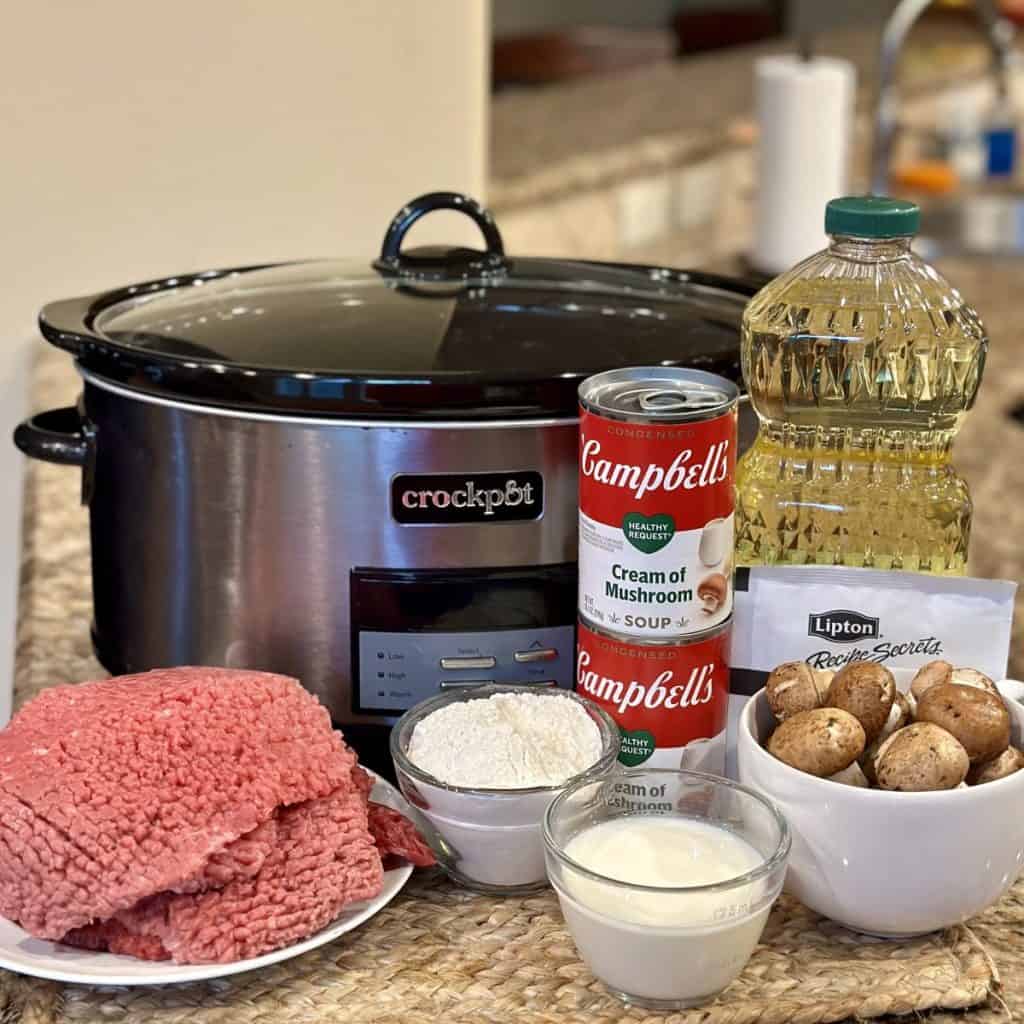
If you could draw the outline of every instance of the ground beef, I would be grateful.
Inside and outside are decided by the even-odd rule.
[[[413,823],[398,811],[384,805],[369,801],[369,828],[386,867],[404,860],[415,866],[427,867],[436,864],[436,859]],[[374,785],[374,780],[364,769],[357,765],[353,772],[353,782],[368,801]]]
[[[165,948],[161,939],[156,937],[147,937],[133,933],[130,929],[115,918],[108,921],[95,924],[70,932],[63,941],[67,944],[83,949],[99,952],[114,952],[150,961],[164,961],[170,959],[170,955]]]
[[[342,787],[327,797],[282,810],[277,820],[277,841],[256,877],[237,877],[222,888],[198,894],[160,894],[119,915],[113,921],[73,932],[64,939],[70,944],[151,959],[172,959],[185,963],[229,962],[253,957],[304,938],[330,923],[348,903],[377,896],[384,880],[380,856],[367,829],[367,804],[361,792],[353,787]]]
[[[374,787],[374,779],[366,770],[357,764],[352,771],[351,778],[353,786],[361,793],[364,799],[368,801]]]
[[[72,929],[107,920],[157,893],[188,892],[260,878],[286,816],[268,826],[278,809],[339,793],[341,802],[353,789],[354,756],[331,726],[327,711],[293,680],[271,674],[222,669],[186,668],[48,689],[24,708],[0,734],[0,912],[40,938],[59,939]],[[370,889],[372,871],[358,869],[352,891]],[[346,819],[354,831],[366,830],[365,816],[349,808]],[[211,939],[210,947],[219,957],[227,946]],[[237,948],[252,946],[240,937]]]
[[[368,802],[374,782],[332,726],[326,711],[293,680],[268,674],[218,669],[178,669],[49,690],[25,707],[0,735],[0,911],[34,934],[84,948],[185,963],[229,962],[254,957],[305,938],[334,920],[347,904],[379,895],[383,884],[383,861],[400,857],[414,864],[432,864],[434,859],[411,823],[395,810]]]
[[[277,817],[272,817],[252,831],[240,837],[208,860],[199,876],[172,888],[176,893],[192,893],[225,886],[234,879],[253,877],[259,873],[264,863],[276,844],[278,837]]]
[[[396,858],[406,861],[415,866],[427,867],[436,864],[435,856],[422,838],[414,825],[401,813],[389,807],[371,802],[369,806],[368,822],[370,831],[382,858]]]

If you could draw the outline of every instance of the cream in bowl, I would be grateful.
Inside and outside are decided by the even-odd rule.
[[[1022,684],[1007,680],[996,684],[955,668],[952,680],[916,678],[915,670],[896,668],[890,672],[897,694],[885,694],[889,718],[863,698],[864,688],[835,686],[838,675],[815,693],[802,683],[785,689],[787,706],[783,708],[776,692],[762,690],[747,702],[738,724],[737,751],[740,780],[776,802],[789,821],[794,837],[786,888],[810,908],[852,929],[885,937],[907,937],[962,923],[1000,898],[1024,868],[1024,771],[1017,770],[1024,731]],[[1000,695],[1001,703],[963,691],[979,688]]]
[[[489,685],[445,692],[414,707],[399,720],[391,734],[391,751],[400,788],[432,827],[425,832],[439,863],[450,876],[467,887],[500,894],[530,891],[547,885],[540,823],[549,803],[569,782],[609,772],[618,755],[619,733],[614,721],[597,706],[564,690],[531,686]]]
[[[544,836],[548,873],[579,954],[599,981],[624,1001],[658,1009],[673,1009],[702,1004],[724,989],[743,969],[761,935],[771,906],[783,885],[790,837],[784,819],[769,801],[736,783],[703,773],[668,770],[638,770],[574,783],[552,802],[545,817]]]

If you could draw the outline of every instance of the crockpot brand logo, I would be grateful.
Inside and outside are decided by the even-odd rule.
[[[391,488],[392,515],[397,522],[405,524],[462,524],[536,520],[543,512],[543,479],[540,473],[527,471],[514,473],[443,474],[400,475],[393,478]]]
[[[853,643],[861,640],[879,638],[879,619],[851,610],[840,609],[821,613],[810,613],[808,625],[808,635],[837,643]]]

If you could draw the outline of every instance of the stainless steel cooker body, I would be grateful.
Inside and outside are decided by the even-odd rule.
[[[437,192],[408,202],[388,225],[378,258],[371,263],[331,260],[217,269],[149,281],[48,304],[39,317],[44,338],[73,355],[85,382],[79,406],[45,412],[20,425],[14,441],[32,457],[81,467],[83,496],[90,509],[95,647],[103,665],[116,674],[191,663],[265,669],[294,675],[321,698],[371,768],[388,771],[386,726],[409,707],[442,688],[493,681],[572,687],[576,601],[577,438],[576,387],[589,374],[616,366],[680,364],[739,378],[738,327],[750,286],[731,279],[671,268],[510,257],[490,213],[466,196]],[[403,248],[406,233],[420,218],[438,209],[459,211],[478,225],[485,247]],[[753,432],[749,408],[740,410],[740,448]]]
[[[379,714],[360,714],[353,704],[351,592],[356,569],[471,570],[485,580],[490,569],[560,565],[576,560],[576,420],[391,423],[304,419],[234,412],[167,401],[134,392],[86,374],[79,410],[62,410],[63,427],[52,436],[83,469],[83,495],[89,506],[93,558],[94,638],[99,659],[113,672],[132,672],[165,665],[198,664],[257,666],[299,677],[342,722],[382,722]],[[430,524],[396,522],[393,514],[393,482],[407,475],[457,479],[527,472],[543,481],[543,503],[536,518],[518,521]]]

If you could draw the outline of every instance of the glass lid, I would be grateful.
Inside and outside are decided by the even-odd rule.
[[[739,378],[738,330],[743,307],[752,289],[728,279],[640,266],[506,257],[494,220],[473,201],[450,193],[435,193],[408,204],[392,222],[375,264],[327,260],[217,271],[153,282],[81,300],[53,304],[44,309],[40,325],[50,341],[74,351],[85,369],[127,385],[172,399],[294,415],[447,418],[573,416],[578,381],[594,372],[623,365],[682,364]],[[425,213],[435,208],[458,208],[473,218],[484,233],[485,250],[433,247],[402,251],[404,232]]]

